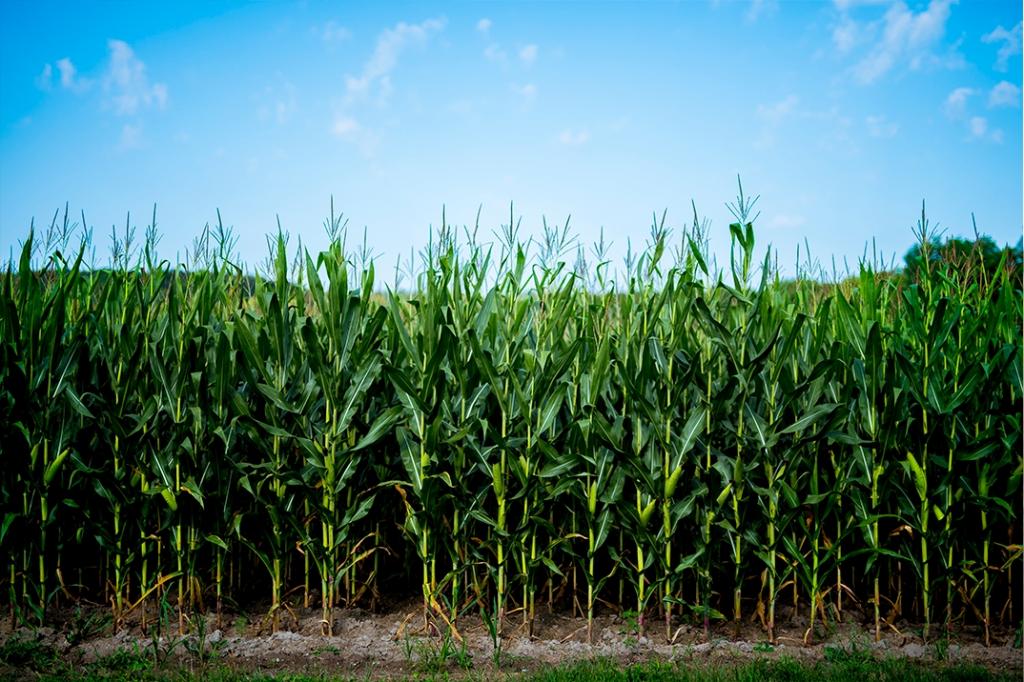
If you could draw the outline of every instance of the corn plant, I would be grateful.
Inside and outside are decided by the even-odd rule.
[[[355,524],[370,512],[375,495],[365,495],[357,502],[359,491],[354,488],[363,452],[390,430],[397,416],[397,410],[386,410],[373,419],[366,419],[367,395],[380,381],[382,358],[378,350],[378,339],[386,319],[386,310],[380,307],[372,314],[369,305],[373,282],[373,267],[364,272],[361,290],[350,290],[348,282],[349,268],[342,241],[335,241],[315,262],[306,254],[307,279],[317,314],[303,329],[303,347],[321,396],[316,406],[316,436],[304,470],[304,482],[308,488],[319,491],[311,503],[319,520],[319,538],[304,524],[300,525],[306,551],[313,556],[321,579],[321,601],[324,633],[330,635],[334,626],[332,612],[337,599],[339,578],[353,562],[366,557],[376,549],[358,550],[360,542],[350,546],[350,532]],[[322,285],[318,265],[325,267],[328,289]],[[364,432],[357,428],[362,423]]]

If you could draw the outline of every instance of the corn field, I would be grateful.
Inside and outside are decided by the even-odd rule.
[[[219,223],[204,231],[181,265],[158,260],[156,217],[139,244],[130,225],[114,232],[109,266],[87,265],[90,242],[64,217],[26,239],[20,256],[6,266],[0,288],[1,596],[14,623],[45,623],[57,607],[82,600],[107,606],[117,624],[170,608],[185,631],[198,613],[266,612],[266,628],[285,627],[298,606],[322,610],[323,634],[331,635],[344,608],[421,600],[423,624],[457,629],[460,618],[484,613],[501,633],[531,635],[542,612],[572,612],[592,624],[596,612],[633,611],[644,634],[672,639],[684,622],[709,630],[717,621],[758,622],[773,642],[783,619],[798,618],[809,642],[829,623],[857,618],[878,638],[909,621],[928,638],[950,629],[1016,627],[1021,624],[1021,273],[1007,262],[987,273],[968,252],[958,262],[928,258],[913,282],[865,258],[848,277],[825,284],[811,262],[793,279],[782,278],[774,251],[755,245],[751,200],[740,194],[729,231],[731,258],[721,269],[710,255],[704,221],[673,230],[656,218],[645,248],[613,267],[600,244],[583,249],[565,227],[547,227],[539,240],[522,239],[513,215],[489,242],[445,224],[392,284],[377,278],[372,257],[348,249],[341,217],[325,221],[330,244],[319,254],[293,247],[281,231],[269,239],[269,258],[254,277],[234,262],[232,233]],[[916,234],[927,249],[930,228],[923,215]]]

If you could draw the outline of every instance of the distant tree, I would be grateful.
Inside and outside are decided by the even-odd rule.
[[[1024,259],[1022,252],[1024,241],[1018,241],[1014,247],[1007,245],[1000,248],[990,236],[979,236],[973,240],[956,237],[952,237],[943,241],[940,236],[932,236],[924,243],[916,244],[905,253],[903,275],[908,281],[919,281],[926,259],[931,270],[944,264],[950,265],[961,270],[968,270],[978,274],[985,273],[989,279],[996,274],[1001,265],[1019,277]]]

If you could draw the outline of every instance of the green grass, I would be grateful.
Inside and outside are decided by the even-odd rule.
[[[892,658],[875,660],[866,649],[826,648],[824,659],[816,662],[801,662],[784,656],[776,658],[759,657],[744,661],[729,659],[674,662],[656,661],[628,666],[608,658],[547,668],[527,673],[518,672],[527,661],[505,666],[503,672],[496,674],[488,663],[474,670],[468,667],[410,665],[410,673],[393,678],[403,680],[485,680],[499,678],[527,682],[751,682],[762,680],[832,682],[863,682],[893,680],[912,682],[929,680],[994,682],[1019,678],[1010,673],[996,673],[976,665],[948,664]],[[237,670],[222,662],[197,665],[194,658],[182,658],[183,667],[167,666],[154,667],[146,651],[126,648],[87,663],[74,663],[63,659],[55,649],[35,640],[14,638],[0,644],[0,680],[23,680],[87,682],[100,680],[150,682],[221,682],[279,680],[298,682],[364,680],[369,676],[344,676],[327,674],[256,673]]]
[[[600,660],[555,667],[532,673],[505,672],[500,674],[501,679],[529,682],[753,682],[772,680],[790,682],[864,682],[893,680],[912,682],[931,680],[980,682],[1017,679],[1011,673],[995,673],[979,666],[959,665],[938,668],[927,664],[900,660],[853,660],[806,663],[786,658],[772,660],[756,660],[740,663],[710,661],[698,664],[655,662],[625,666],[613,660]],[[354,681],[371,678],[283,673],[259,673],[243,672],[222,666],[212,666],[195,670],[151,670],[143,659],[134,659],[129,655],[118,653],[85,666],[74,668],[60,664],[31,674],[14,674],[9,679],[66,680],[71,682],[112,681],[164,682],[223,682],[276,680],[294,682]],[[496,678],[494,671],[444,672],[419,671],[392,679],[426,681],[441,680],[487,680]]]

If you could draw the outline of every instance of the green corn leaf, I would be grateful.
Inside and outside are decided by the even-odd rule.
[[[906,462],[913,475],[916,490],[921,501],[923,501],[927,498],[928,488],[927,476],[924,470],[920,465],[914,455],[908,451],[906,455]]]

